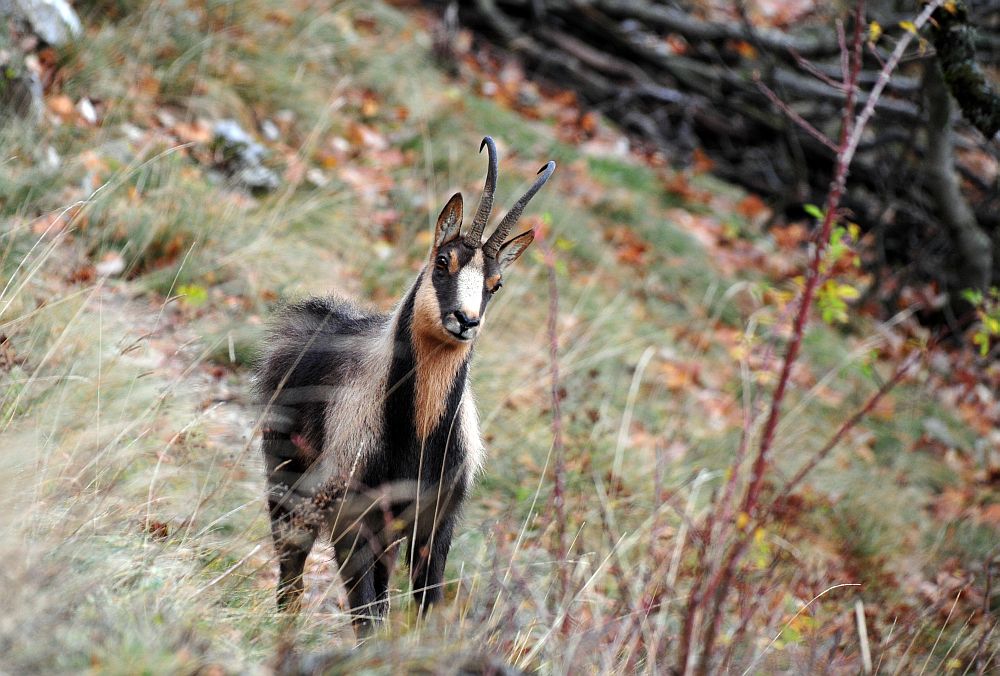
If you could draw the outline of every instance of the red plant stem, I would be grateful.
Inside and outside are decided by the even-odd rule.
[[[568,574],[565,567],[565,559],[568,555],[566,541],[565,496],[565,460],[560,399],[560,388],[558,350],[558,293],[555,254],[540,232],[536,232],[536,238],[539,243],[548,275],[549,308],[547,330],[550,362],[553,446],[554,465],[553,470],[554,481],[553,494],[553,503],[559,549],[558,553],[561,587],[561,599],[565,599],[568,588]]]
[[[741,512],[751,515],[756,512],[769,454],[772,447],[792,367],[797,359],[809,313],[820,278],[820,266],[835,219],[835,213],[845,189],[847,175],[863,131],[891,75],[916,32],[944,0],[935,0],[927,5],[914,22],[915,31],[904,34],[882,69],[864,108],[855,120],[856,87],[862,60],[862,34],[863,0],[856,5],[853,48],[835,172],[825,204],[825,212],[813,257],[807,272],[806,282],[778,383],[751,472],[750,482]],[[721,612],[735,569],[750,540],[752,529],[747,529],[731,547],[707,587],[705,598],[713,599],[713,608],[708,617],[706,637],[702,644],[700,672],[705,673],[721,621]],[[685,669],[687,659],[678,668]]]
[[[844,191],[850,162],[846,152],[850,141],[856,98],[856,85],[861,66],[860,48],[863,19],[863,1],[856,4],[855,15],[854,40],[855,48],[849,76],[834,178],[826,199],[823,220],[815,244],[814,253],[807,272],[805,285],[793,326],[793,332],[783,363],[777,386],[772,396],[771,408],[763,429],[762,437],[752,468],[749,488],[743,503],[743,512],[749,514],[756,504],[763,481],[768,456],[773,443],[792,368],[798,357],[810,311],[820,277],[819,269],[829,241],[839,203]]]
[[[763,482],[771,448],[773,444],[792,368],[798,358],[804,333],[820,276],[820,267],[832,230],[837,208],[844,192],[850,161],[846,151],[849,147],[856,100],[857,80],[861,70],[861,49],[864,1],[860,0],[855,6],[853,52],[846,84],[847,90],[843,114],[834,175],[824,206],[824,217],[815,242],[814,252],[807,271],[805,285],[793,323],[793,332],[784,358],[776,389],[772,395],[770,411],[763,427],[762,437],[752,464],[749,484],[740,512],[750,516],[755,512]],[[723,605],[736,567],[750,541],[750,530],[742,533],[726,554],[706,588],[705,597],[713,606],[706,620],[706,634],[703,640],[698,673],[707,673],[715,639],[720,628]]]
[[[944,0],[934,0],[926,6],[914,22],[915,31],[906,33],[901,37],[889,59],[883,66],[862,112],[854,118],[858,77],[861,69],[863,0],[855,6],[855,23],[851,59],[842,53],[842,63],[849,64],[849,73],[845,83],[847,89],[834,175],[825,203],[825,211],[811,262],[807,272],[805,286],[794,321],[792,334],[775,391],[772,395],[771,405],[751,471],[750,481],[741,511],[749,516],[756,511],[770,452],[773,444],[792,368],[799,354],[806,324],[820,278],[820,267],[835,219],[836,210],[844,193],[848,171],[864,130],[891,75],[916,32]],[[682,629],[676,670],[687,674],[691,641],[700,608],[705,599],[712,599],[714,605],[707,622],[707,633],[702,645],[699,672],[707,672],[709,659],[719,627],[721,611],[736,567],[750,540],[752,529],[747,529],[729,549],[705,589],[705,596],[701,595],[702,580],[697,581],[690,597]]]
[[[855,121],[854,116],[857,79],[861,69],[862,47],[861,31],[863,12],[863,1],[856,6],[852,61],[841,131],[835,176],[826,200],[824,217],[813,258],[807,273],[806,284],[794,324],[793,333],[782,367],[778,385],[772,398],[772,404],[752,471],[750,488],[744,501],[744,512],[748,513],[755,507],[762,483],[768,455],[773,442],[792,366],[797,359],[810,309],[820,277],[819,268],[831,233],[836,211],[844,191],[848,172],[863,131],[875,109],[876,104],[914,34],[907,32],[902,37],[880,73],[864,108]],[[917,31],[944,0],[936,0],[926,6],[914,23]]]

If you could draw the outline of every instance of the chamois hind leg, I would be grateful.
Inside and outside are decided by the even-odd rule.
[[[269,498],[269,505],[271,519],[272,535],[279,564],[279,580],[277,588],[277,606],[280,611],[296,613],[300,610],[304,586],[303,574],[306,561],[315,541],[316,533],[312,530],[294,526],[290,521],[291,510],[279,499]]]
[[[411,583],[417,601],[422,612],[426,612],[429,607],[442,599],[445,564],[450,550],[455,517],[454,515],[447,515],[438,522],[437,526],[425,535],[419,534],[412,546]]]
[[[309,465],[308,461],[302,458],[287,434],[267,429],[262,445],[267,468],[268,486],[268,504],[273,541],[279,564],[279,580],[277,588],[277,605],[279,610],[296,614],[300,608],[304,587],[303,576],[306,559],[314,544],[317,534],[315,529],[307,526],[294,524],[292,518],[295,507],[303,502],[303,498],[296,493],[296,489]]]

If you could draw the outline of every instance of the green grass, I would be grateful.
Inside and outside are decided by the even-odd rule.
[[[731,225],[741,217],[668,194],[657,172],[632,160],[590,155],[554,140],[551,130],[473,94],[434,68],[428,37],[407,14],[375,2],[295,7],[268,0],[186,7],[181,3],[87,2],[87,37],[61,53],[62,95],[102,102],[102,123],[95,128],[69,123],[0,129],[0,215],[11,225],[0,237],[0,267],[11,284],[0,298],[0,327],[18,360],[0,379],[1,476],[13,488],[0,496],[6,519],[0,527],[0,580],[9,609],[0,622],[0,668],[10,671],[190,672],[214,666],[235,674],[272,665],[289,635],[303,652],[341,651],[330,671],[442,668],[482,651],[519,666],[550,672],[622,670],[628,599],[656,592],[663,604],[642,625],[661,650],[633,648],[637,669],[662,669],[669,663],[695,561],[691,537],[681,542],[684,505],[704,511],[738,445],[742,391],[767,392],[759,383],[744,384],[722,331],[743,330],[751,313],[772,311],[741,290],[741,281],[764,282],[756,271],[734,280],[720,274],[707,251],[669,217],[680,207]],[[503,149],[498,205],[509,205],[544,159],[555,158],[563,169],[530,208],[548,217],[557,251],[569,550],[563,557],[553,544],[546,268],[537,254],[523,258],[490,309],[490,325],[478,347],[473,379],[491,459],[469,502],[448,569],[450,603],[418,623],[401,574],[385,634],[355,651],[327,549],[316,553],[309,568],[307,610],[292,635],[273,610],[274,569],[246,384],[265,321],[278,300],[334,290],[387,308],[405,289],[426,253],[429,225],[448,196],[460,188],[471,205],[481,185],[485,159],[475,152],[482,133],[492,133]],[[934,414],[970,449],[970,436],[916,384],[897,398],[897,415],[868,423],[872,460],[846,442],[809,482],[816,503],[800,521],[766,532],[743,572],[793,610],[807,588],[861,580],[866,602],[885,604],[876,628],[887,631],[897,603],[915,603],[908,591],[886,585],[884,572],[903,568],[931,579],[946,556],[972,563],[988,555],[988,527],[927,523],[920,511],[937,493],[960,480],[941,457],[920,451],[921,421]],[[844,398],[832,405],[806,385],[796,386],[779,437],[778,468],[788,474],[877,386],[860,362],[868,352],[837,330],[811,329],[804,348],[809,371]],[[268,160],[281,170],[293,158],[325,174],[325,186],[287,181],[273,194],[250,198],[219,180],[204,144],[181,148],[159,112],[187,123],[233,117],[249,130],[287,110],[291,120]],[[364,148],[335,150],[359,120],[379,132],[401,159]],[[758,616],[738,654],[748,663],[788,618]],[[649,244],[643,266],[618,259],[611,235],[623,226]],[[852,596],[831,594],[815,606],[833,633],[852,610]],[[122,255],[127,271],[107,279],[77,273],[108,255]],[[71,206],[64,229],[41,236],[34,224]],[[582,171],[600,194],[582,195],[560,177]],[[779,663],[798,665],[807,645],[783,646]],[[672,589],[662,589],[674,551],[681,553]],[[775,578],[766,578],[768,554],[785,551]],[[736,196],[732,188],[699,177],[699,188]],[[929,650],[940,622],[913,649],[922,656]],[[376,227],[378,212],[397,210],[399,221]],[[694,496],[692,479],[702,472],[715,472]],[[378,99],[377,112],[361,109],[365,92]],[[49,147],[61,158],[59,168],[45,167]],[[678,370],[697,372],[679,385],[670,379]],[[560,597],[564,574],[575,597]],[[766,324],[758,333],[780,345]],[[573,622],[560,632],[566,608]]]

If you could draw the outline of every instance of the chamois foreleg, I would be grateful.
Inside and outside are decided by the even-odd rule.
[[[374,624],[380,620],[384,611],[376,592],[376,571],[379,565],[377,545],[367,528],[363,528],[344,533],[339,537],[335,537],[334,547],[341,577],[347,592],[353,622],[359,635],[363,635],[370,632]]]
[[[413,547],[413,560],[411,570],[411,585],[421,612],[426,612],[430,606],[440,601],[443,596],[445,564],[450,550],[455,519],[455,514],[448,514],[437,523],[430,533],[423,534],[415,540]]]
[[[398,537],[394,536],[396,523],[388,497],[378,491],[367,490],[362,487],[349,492],[330,522],[332,529],[331,535],[341,576],[346,588],[355,626],[359,634],[367,633],[386,616],[389,605],[388,587],[396,559]]]
[[[374,562],[373,579],[374,594],[375,598],[374,615],[380,618],[384,618],[389,609],[389,585],[398,555],[398,547],[395,543],[383,550]]]
[[[412,589],[421,612],[426,612],[430,606],[440,601],[443,597],[445,565],[450,550],[454,528],[465,493],[465,481],[462,473],[454,473],[445,477],[442,485],[426,487],[421,496],[412,506],[413,525],[410,535],[410,551],[408,555]]]

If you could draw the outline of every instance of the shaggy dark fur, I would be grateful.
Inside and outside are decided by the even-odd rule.
[[[330,528],[355,619],[360,629],[384,615],[388,602],[387,588],[400,538],[410,536],[414,546],[409,554],[412,584],[422,607],[441,598],[443,574],[458,511],[465,494],[465,450],[454,426],[467,374],[467,360],[454,382],[441,422],[421,445],[413,426],[415,360],[410,333],[415,288],[421,283],[419,278],[400,308],[388,381],[388,394],[383,403],[381,442],[353,478],[354,488],[341,498],[350,504]],[[260,403],[267,409],[262,444],[268,476],[270,514],[280,565],[279,606],[293,609],[301,598],[303,566],[318,534],[316,527],[300,528],[290,523],[292,511],[311,497],[316,488],[308,473],[324,447],[324,423],[331,392],[364,365],[358,363],[358,341],[373,342],[391,320],[391,315],[365,312],[351,303],[333,298],[312,298],[283,309],[270,335],[255,384]],[[386,493],[387,486],[399,489]]]

